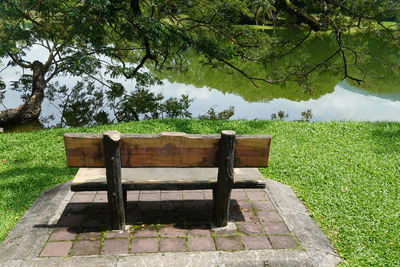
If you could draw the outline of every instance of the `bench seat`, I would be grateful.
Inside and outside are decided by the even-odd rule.
[[[125,190],[175,190],[214,189],[217,183],[218,168],[121,168],[121,176],[122,188]],[[107,190],[106,168],[80,168],[72,182],[71,187],[71,191],[100,191]],[[265,180],[257,168],[234,168],[234,183],[233,188],[265,188]]]

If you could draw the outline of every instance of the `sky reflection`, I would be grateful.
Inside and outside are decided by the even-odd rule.
[[[271,115],[281,110],[290,115],[286,120],[296,120],[301,118],[301,112],[311,109],[314,116],[312,121],[350,120],[361,121],[400,121],[400,86],[399,93],[383,95],[377,94],[373,94],[365,90],[353,87],[344,81],[336,85],[334,92],[324,95],[316,100],[312,99],[298,102],[280,98],[267,102],[248,102],[238,95],[223,93],[215,89],[206,87],[198,88],[192,85],[180,83],[174,83],[164,80],[164,84],[151,86],[149,89],[153,92],[157,93],[161,92],[167,97],[179,97],[183,94],[189,95],[189,97],[194,99],[190,110],[195,117],[205,113],[210,107],[214,107],[218,112],[231,106],[235,106],[235,114],[233,119],[270,119]],[[2,71],[0,75],[6,83],[18,79],[22,73],[21,68],[14,67]],[[4,105],[9,108],[14,107],[22,103],[18,92],[8,91],[5,98]],[[52,114],[59,119],[61,114],[47,101],[43,102],[43,116],[48,116]],[[65,85],[72,88],[80,78],[74,77],[58,77],[57,80],[60,85]],[[29,54],[29,59],[43,59],[46,55],[40,48],[34,47]],[[120,79],[118,81],[122,83],[128,88],[134,88],[134,82]],[[57,120],[49,125],[58,124]],[[0,110],[5,109],[0,104]],[[2,60],[4,67],[5,60]]]

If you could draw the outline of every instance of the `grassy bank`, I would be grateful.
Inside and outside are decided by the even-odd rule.
[[[62,137],[64,132],[101,132],[107,129],[114,129],[127,133],[157,133],[163,131],[180,131],[190,133],[217,133],[223,129],[231,129],[241,134],[273,134],[273,139],[269,169],[261,169],[264,176],[269,177],[292,186],[298,195],[305,203],[324,231],[329,237],[340,254],[349,265],[393,266],[400,265],[400,188],[399,184],[400,170],[400,123],[373,123],[341,122],[310,123],[268,121],[224,121],[168,120],[155,120],[97,127],[86,129],[59,129],[26,133],[0,134],[0,240],[4,239],[8,232],[43,190],[72,179],[75,170],[66,167]]]

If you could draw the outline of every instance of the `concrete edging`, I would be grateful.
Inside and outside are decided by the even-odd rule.
[[[14,229],[12,229],[6,238],[0,245],[0,259],[8,260],[32,259],[37,257],[44,243],[48,238],[53,228],[62,214],[66,206],[70,200],[73,194],[70,190],[70,182],[68,182],[50,189],[42,193],[38,199],[33,203],[31,207],[17,224]]]
[[[267,179],[266,191],[291,232],[295,233],[301,244],[306,251],[315,266],[336,266],[341,260],[337,253],[335,251],[329,240],[319,227],[316,222],[312,219],[310,214],[295,194],[293,190],[290,186],[280,183],[271,179]]]

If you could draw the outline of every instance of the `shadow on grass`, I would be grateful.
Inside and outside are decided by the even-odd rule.
[[[371,136],[374,141],[374,148],[377,153],[384,154],[391,154],[396,153],[396,154],[400,152],[400,124],[396,123],[374,123],[372,129]]]

